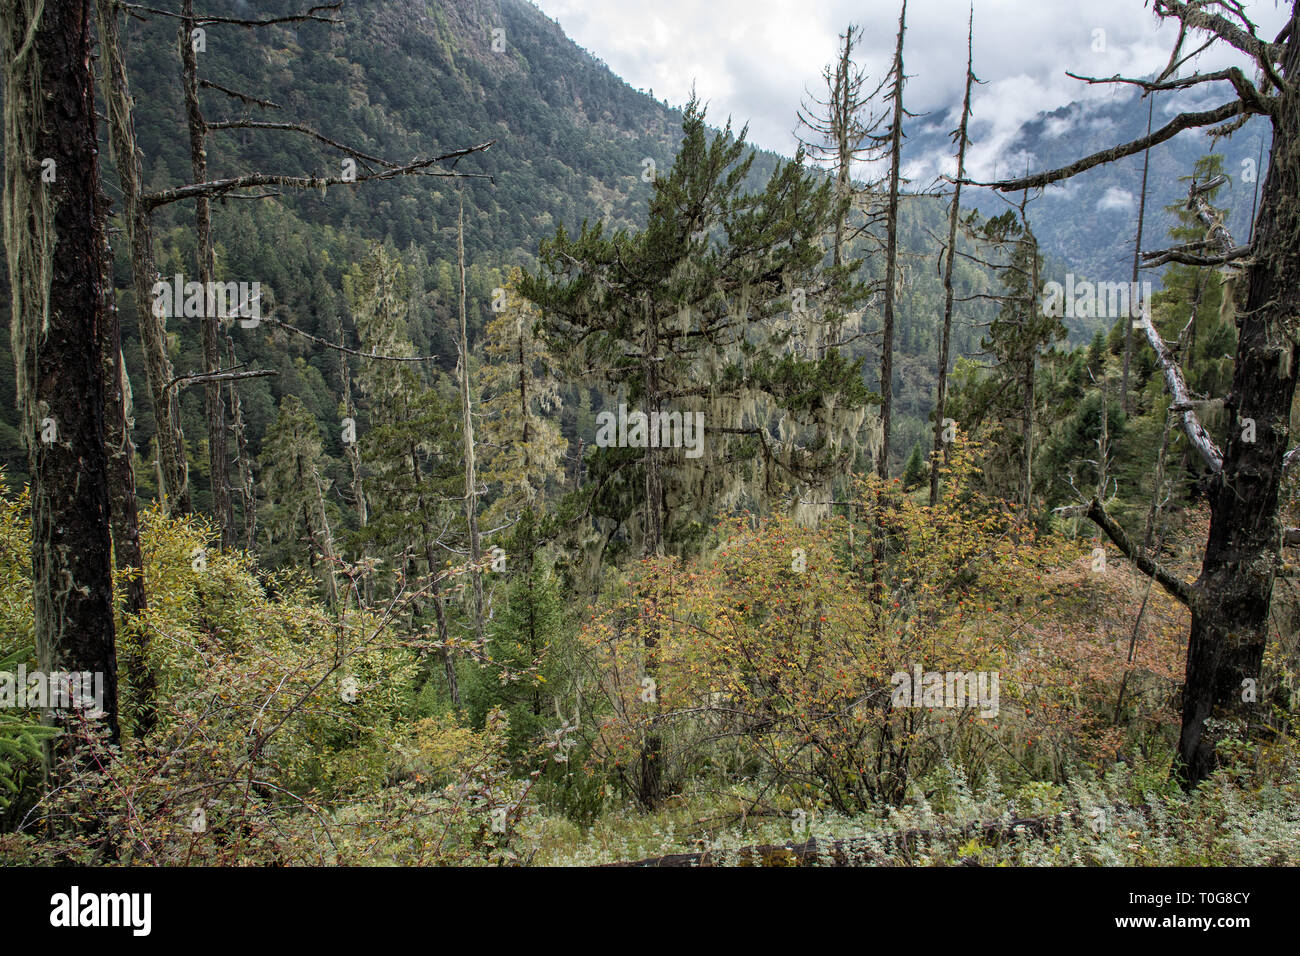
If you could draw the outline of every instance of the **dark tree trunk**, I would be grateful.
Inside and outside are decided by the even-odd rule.
[[[115,568],[120,575],[124,593],[123,622],[138,623],[139,615],[147,609],[135,489],[134,457],[135,447],[130,434],[130,388],[121,348],[120,325],[112,281],[112,251],[105,245],[103,264],[104,313],[100,329],[100,359],[102,363],[111,532]],[[124,662],[135,705],[133,715],[136,735],[143,738],[155,723],[155,681],[144,652],[147,645],[137,627],[134,643]]]
[[[1225,405],[1233,417],[1220,471],[1213,480],[1210,496],[1212,513],[1210,534],[1194,600],[1179,749],[1185,783],[1195,785],[1213,770],[1215,746],[1224,728],[1206,726],[1206,718],[1252,720],[1256,707],[1242,700],[1244,679],[1260,679],[1281,529],[1278,524],[1279,487],[1290,428],[1290,413],[1300,369],[1300,351],[1288,326],[1300,312],[1300,131],[1300,91],[1293,86],[1277,99],[1272,157],[1263,192],[1256,238],[1258,250],[1246,274],[1245,306],[1238,311],[1239,335],[1232,391]],[[1300,11],[1293,10],[1284,69],[1293,85],[1300,76]],[[1241,419],[1256,422],[1256,441],[1242,441]]]
[[[40,4],[32,0],[5,0],[0,6],[0,34],[6,78],[4,228],[13,294],[12,333],[19,395],[32,485],[32,543],[35,635],[40,666],[45,673],[87,671],[103,675],[103,724],[114,742],[119,736],[113,609],[109,492],[101,350],[105,298],[103,280],[104,227],[99,195],[88,0]],[[78,734],[70,732],[55,744],[56,755],[76,755]],[[54,171],[54,181],[42,181],[46,166]]]

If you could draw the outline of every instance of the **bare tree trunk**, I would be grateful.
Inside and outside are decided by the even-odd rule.
[[[427,559],[430,565],[432,578],[431,584],[437,629],[440,641],[444,647],[440,656],[443,664],[444,674],[447,681],[450,699],[456,708],[463,707],[452,652],[445,646],[449,635],[449,631],[442,591],[442,584],[435,569],[432,548],[428,546]]]
[[[1144,151],[1143,173],[1138,215],[1137,232],[1135,242],[1131,283],[1132,295],[1137,295],[1141,254],[1143,242],[1145,211],[1150,163],[1150,148]],[[1130,373],[1132,350],[1133,320],[1131,315],[1125,317],[1123,376],[1122,381],[1122,409],[1127,416],[1132,410],[1130,390]],[[1151,134],[1154,106],[1154,94],[1150,99],[1147,135]],[[1150,306],[1144,302],[1144,308]]]
[[[175,391],[166,388],[175,376],[166,348],[165,317],[153,309],[153,285],[158,278],[153,249],[151,215],[142,200],[143,176],[135,136],[130,90],[119,33],[116,0],[97,0],[102,85],[108,121],[109,141],[122,193],[123,215],[130,248],[134,292],[146,372],[156,423],[155,450],[161,475],[158,493],[168,514],[187,514],[191,511],[185,444],[180,422],[179,400]]]
[[[656,443],[648,441],[644,457],[646,526],[644,530],[643,557],[663,555],[664,522],[661,460]],[[661,803],[663,795],[663,741],[655,726],[658,719],[657,714],[640,749],[640,791],[637,796],[646,810],[653,810]],[[645,304],[644,343],[642,362],[645,387],[646,416],[661,411],[662,402],[658,358],[658,319],[652,304],[647,300]],[[658,634],[654,610],[642,614],[644,658],[644,674],[653,682],[658,670],[655,655]],[[658,712],[659,704],[657,690],[652,701]]]
[[[366,529],[369,523],[368,506],[365,494],[361,461],[358,443],[353,435],[353,440],[345,442],[345,453],[349,463],[351,474],[351,491],[360,529]],[[350,369],[345,356],[340,362],[343,392],[345,417],[351,420],[355,429],[356,411],[352,397]],[[374,597],[374,584],[373,575],[367,570],[363,570],[362,597],[367,607],[373,605]],[[364,549],[357,557],[364,563],[366,556]]]
[[[454,706],[460,708],[462,704],[455,667],[454,654],[448,645],[450,636],[445,606],[443,602],[442,587],[432,534],[426,518],[427,513],[423,491],[423,480],[420,472],[418,456],[415,448],[411,448],[409,454],[413,479],[417,493],[417,509],[421,519],[422,542],[429,574],[439,640],[442,646],[441,657],[448,686],[449,694]]]
[[[232,429],[236,442],[237,461],[240,480],[240,495],[244,527],[244,547],[251,551],[255,545],[256,511],[256,492],[247,440],[246,427],[242,415],[242,406],[236,384],[233,380],[229,385],[229,395],[232,417]],[[232,369],[238,364],[235,357],[233,339],[227,334],[226,341],[229,365]]]
[[[645,491],[645,522],[643,546],[643,556],[663,555],[664,519],[663,509],[664,497],[659,449],[648,441],[643,456]],[[662,398],[659,377],[657,317],[651,303],[646,301],[644,307],[645,315],[643,339],[644,343],[642,361],[643,368],[645,412],[647,416],[661,411]]]
[[[205,410],[208,432],[212,508],[221,534],[221,549],[230,551],[236,544],[230,485],[224,403],[219,382],[208,381],[204,383]],[[187,123],[190,141],[193,181],[200,184],[208,181],[206,150],[207,126],[200,107],[197,56],[191,35],[195,27],[193,0],[183,0],[183,16],[179,33]],[[199,278],[205,291],[206,307],[200,321],[205,372],[211,373],[220,370],[219,318],[212,313],[214,307],[215,255],[212,238],[210,198],[200,193],[195,198],[195,224]]]
[[[102,724],[113,742],[119,738],[109,491],[101,349],[105,298],[103,284],[104,223],[100,205],[91,56],[89,0],[43,3],[38,0],[0,1],[0,46],[3,52],[5,172],[3,222],[12,296],[11,329],[16,368],[17,395],[31,478],[34,631],[40,667],[45,673],[86,671],[103,676]],[[79,757],[78,732],[57,738],[52,755]]]
[[[1023,474],[1023,505],[1028,510],[1032,502],[1033,421],[1035,404],[1036,347],[1031,343],[1025,359],[1024,378],[1025,397],[1022,419],[1022,439],[1024,451]],[[1038,304],[1039,267],[1037,241],[1026,229],[1029,243],[1031,279],[1029,286],[1026,307],[1026,326],[1033,327]]]
[[[475,566],[472,572],[475,604],[474,609],[475,640],[478,647],[482,648],[484,641],[482,569],[478,567],[481,560],[481,547],[477,515],[476,467],[469,364],[470,359],[467,335],[467,317],[463,201],[462,194],[458,228],[458,259],[460,288],[459,305],[460,393],[461,397],[465,482],[465,506],[471,563]]]
[[[316,494],[314,500],[317,526],[321,551],[326,573],[327,596],[332,608],[339,610],[340,606],[337,579],[337,559],[332,533],[325,508],[324,494],[319,474],[313,469],[312,477]]]
[[[890,150],[891,160],[887,222],[886,269],[884,297],[881,369],[882,422],[883,436],[877,471],[881,479],[888,479],[892,417],[893,342],[895,318],[894,309],[897,284],[898,224],[902,153],[902,125],[904,120],[903,91],[905,80],[903,56],[906,13],[906,0],[902,0],[896,49],[893,62],[892,119],[890,134]]]
[[[944,275],[945,306],[938,364],[938,384],[933,447],[931,461],[929,502],[932,508],[938,504],[940,459],[947,460],[944,440],[948,369],[950,359],[951,331],[954,303],[953,274],[954,270],[962,184],[965,173],[965,160],[968,143],[968,126],[971,109],[972,88],[975,78],[973,72],[973,7],[968,24],[968,60],[962,118],[956,135],[958,143],[958,156],[953,198],[949,218],[949,232]]]

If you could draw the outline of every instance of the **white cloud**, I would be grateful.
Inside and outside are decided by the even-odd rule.
[[[738,126],[749,121],[751,142],[791,155],[795,147],[795,114],[805,89],[819,93],[822,69],[835,56],[839,34],[851,20],[865,28],[859,59],[875,82],[888,69],[897,30],[897,11],[891,3],[862,4],[860,0],[664,0],[635,5],[598,0],[533,0],[576,41],[605,60],[626,81],[676,105],[686,102],[693,82],[719,125],[730,113]],[[975,0],[975,73],[988,83],[975,89],[972,170],[978,178],[1009,168],[1014,159],[1001,153],[1024,121],[1074,100],[1134,96],[1133,89],[1086,85],[1065,75],[1065,70],[1088,76],[1145,75],[1164,67],[1177,32],[1171,23],[1161,27],[1142,0]],[[909,0],[905,55],[907,108],[919,114],[916,124],[955,127],[964,81],[967,18],[965,6],[953,0]],[[1247,0],[1262,35],[1273,36],[1282,25],[1286,6],[1262,0]],[[1242,60],[1234,51],[1215,48],[1186,68],[1217,69]],[[1094,30],[1106,31],[1105,51],[1094,53]]]
[[[1096,205],[1096,210],[1101,211],[1121,211],[1125,212],[1136,210],[1137,201],[1134,195],[1127,190],[1117,187],[1109,187]]]

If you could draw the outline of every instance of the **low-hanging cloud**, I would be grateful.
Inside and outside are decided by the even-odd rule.
[[[612,4],[605,0],[533,0],[575,40],[604,59],[625,81],[675,105],[686,102],[693,83],[719,126],[729,114],[738,126],[749,123],[751,143],[789,155],[796,147],[796,112],[806,91],[822,94],[821,70],[837,54],[838,36],[850,21],[864,27],[858,58],[873,88],[889,67],[897,30],[898,6],[886,3],[863,4],[858,0],[712,0],[657,0],[653,6]],[[1065,75],[1066,70],[1088,76],[1147,75],[1165,65],[1178,32],[1172,23],[1160,25],[1143,0],[975,0],[975,73],[985,82],[974,94],[970,169],[976,179],[1014,170],[1026,158],[1004,152],[1025,121],[1074,101],[1135,96],[1133,88],[1086,85]],[[962,97],[968,8],[955,0],[909,0],[905,57],[907,109],[922,115],[912,122],[955,129]],[[1287,11],[1269,0],[1246,2],[1262,33],[1270,38],[1280,29]],[[1219,45],[1182,70],[1212,70],[1244,62],[1238,53]]]

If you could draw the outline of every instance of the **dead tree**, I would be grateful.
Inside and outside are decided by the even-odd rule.
[[[906,0],[902,1],[895,52],[889,76],[890,121],[887,131],[872,138],[880,145],[888,145],[890,164],[886,226],[886,252],[880,387],[882,402],[882,439],[876,471],[882,479],[888,479],[892,417],[891,413],[893,364],[894,312],[897,284],[899,196],[901,185],[903,122],[910,115],[904,110],[903,95],[906,78],[903,55],[906,26]]]
[[[230,485],[225,406],[219,382],[209,380],[204,387],[204,403],[208,432],[212,506],[220,533],[222,550],[228,550],[235,546],[235,529]],[[196,49],[198,28],[194,15],[193,0],[183,0],[179,39],[187,123],[191,150],[191,162],[194,182],[207,182],[207,127],[199,100],[199,81]],[[216,266],[212,235],[211,206],[208,196],[200,195],[195,198],[195,224],[199,280],[205,290],[214,288]],[[218,319],[208,307],[200,319],[204,372],[211,373],[218,371],[221,365]]]
[[[966,150],[969,145],[968,131],[973,86],[978,80],[973,71],[973,5],[968,22],[968,58],[961,120],[958,128],[952,135],[957,147],[957,166],[949,217],[949,228],[944,275],[945,306],[938,363],[938,382],[930,476],[930,504],[933,508],[938,502],[940,461],[945,456],[946,445],[944,441],[948,367],[950,359],[951,332],[954,303],[953,277],[956,253],[962,184],[965,173]]]
[[[122,212],[129,246],[133,287],[147,380],[155,418],[155,451],[160,477],[158,493],[167,514],[188,514],[191,508],[184,438],[181,428],[179,402],[175,394],[168,394],[165,387],[175,375],[166,349],[166,316],[152,307],[153,287],[158,275],[155,261],[150,210],[143,197],[143,173],[135,135],[131,93],[118,24],[118,10],[125,5],[112,0],[96,0],[100,48],[100,75],[109,134],[108,139],[122,194]]]
[[[315,5],[305,12],[264,18],[223,17],[196,13],[192,0],[186,0],[180,13],[113,0],[98,0],[105,53],[105,98],[108,102],[114,153],[122,180],[125,211],[131,238],[134,282],[159,435],[172,435],[171,443],[160,442],[160,464],[168,494],[178,502],[176,510],[187,512],[190,508],[183,439],[176,396],[166,394],[166,384],[175,378],[165,352],[165,317],[146,307],[156,277],[150,222],[153,211],[166,204],[194,199],[200,281],[210,290],[217,270],[212,240],[211,201],[218,198],[265,199],[279,194],[274,192],[248,194],[243,190],[265,186],[315,190],[414,175],[472,178],[480,174],[456,172],[455,165],[461,158],[491,147],[490,142],[400,164],[351,148],[298,123],[261,122],[246,118],[209,122],[200,105],[199,90],[207,88],[258,109],[278,109],[273,102],[213,84],[199,76],[196,33],[216,24],[252,28],[305,21],[339,25],[340,2]],[[144,195],[134,136],[131,102],[125,65],[118,39],[116,13],[121,9],[138,17],[159,16],[178,20],[183,83],[194,183]],[[305,136],[343,154],[352,166],[336,176],[303,176],[254,173],[225,179],[209,180],[206,139],[215,131],[244,129],[288,132]],[[204,362],[205,417],[207,421],[214,509],[224,548],[233,547],[236,537],[231,490],[225,402],[220,388],[223,381],[232,389],[239,378],[221,378],[220,322],[233,317],[212,315],[210,306],[201,321]],[[241,501],[249,508],[251,471],[241,468]],[[245,538],[252,541],[250,517],[244,514]],[[434,168],[448,162],[452,168]]]
[[[1139,281],[1150,165],[1150,148],[1144,150],[1143,170],[1138,212],[1131,281],[1131,288],[1136,295]],[[1126,316],[1125,321],[1123,366],[1122,377],[1122,407],[1125,414],[1131,413],[1130,377],[1133,336],[1133,325]],[[1148,137],[1152,131],[1155,97],[1150,98],[1147,131]]]
[[[462,194],[458,225],[459,314],[459,386],[461,401],[465,480],[465,508],[474,593],[474,623],[476,648],[480,650],[484,647],[483,590],[481,559],[481,546],[477,510],[476,461],[470,381],[470,359],[467,332],[467,316],[463,200]]]
[[[800,125],[811,135],[799,138],[809,157],[834,173],[837,207],[833,222],[831,268],[824,275],[826,297],[806,327],[806,348],[819,361],[832,352],[845,353],[853,337],[845,339],[846,310],[872,293],[870,285],[854,282],[863,260],[848,257],[852,244],[877,224],[878,215],[872,211],[859,215],[877,184],[854,183],[852,166],[874,158],[871,137],[883,120],[871,113],[872,98],[880,91],[865,94],[866,74],[854,61],[854,54],[862,35],[861,28],[850,24],[842,35],[838,59],[823,70],[826,100],[809,94],[797,114]],[[827,450],[827,467],[811,481],[800,503],[811,508],[800,513],[819,519],[829,514],[835,496],[834,481],[850,469],[859,443],[855,434],[842,450],[826,417],[817,417],[812,447]],[[861,313],[852,316],[855,327],[860,323]]]
[[[993,185],[1003,191],[1041,187],[1149,149],[1185,129],[1223,125],[1211,132],[1228,136],[1255,114],[1269,118],[1274,134],[1271,162],[1263,188],[1255,238],[1249,247],[1238,247],[1204,200],[1211,184],[1193,184],[1188,200],[1206,227],[1205,242],[1143,255],[1148,265],[1171,261],[1242,269],[1240,277],[1224,294],[1240,293],[1237,343],[1232,388],[1224,403],[1232,422],[1222,451],[1198,420],[1182,372],[1152,321],[1142,322],[1188,439],[1208,471],[1211,525],[1199,578],[1191,585],[1160,581],[1188,604],[1192,613],[1177,771],[1185,785],[1194,786],[1214,770],[1216,744],[1228,732],[1248,730],[1259,714],[1242,689],[1259,679],[1267,642],[1269,612],[1283,531],[1278,522],[1279,489],[1286,467],[1297,455],[1289,452],[1290,414],[1300,368],[1296,321],[1300,307],[1300,135],[1300,7],[1293,1],[1287,24],[1272,42],[1262,39],[1237,3],[1187,3],[1176,0],[1153,0],[1156,16],[1178,23],[1179,35],[1167,67],[1153,80],[1079,77],[1090,83],[1131,83],[1149,94],[1227,81],[1235,94],[1215,109],[1182,114],[1148,136],[1091,155],[1059,169]],[[1209,44],[1226,44],[1250,60],[1258,76],[1252,81],[1237,67],[1177,78],[1190,32],[1207,36]],[[1134,550],[1095,500],[1089,512],[1127,556]]]

